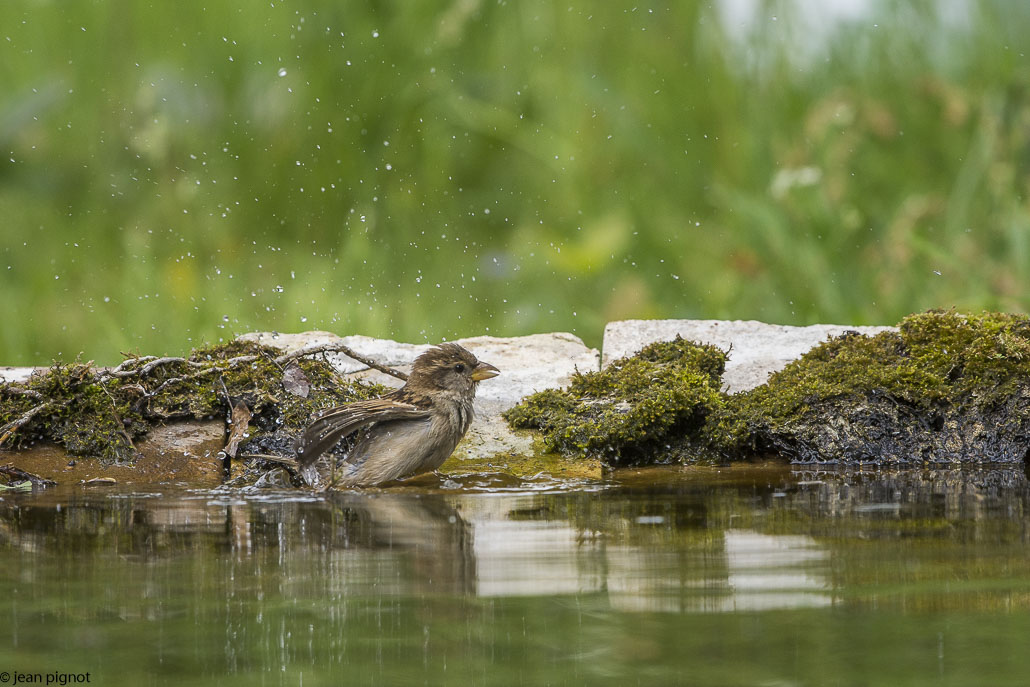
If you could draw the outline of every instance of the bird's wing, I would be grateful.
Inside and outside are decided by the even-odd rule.
[[[386,397],[352,403],[332,409],[314,421],[304,432],[298,444],[298,461],[303,467],[313,463],[319,456],[346,436],[367,425],[377,422],[405,419],[412,420],[428,419],[430,415],[429,411],[421,409],[414,405]]]

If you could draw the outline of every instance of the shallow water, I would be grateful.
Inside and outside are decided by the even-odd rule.
[[[3,493],[0,510],[0,671],[46,678],[46,673],[90,673],[91,684],[348,685],[446,684],[461,685],[789,685],[1024,684],[1030,671],[1030,555],[1027,476],[1020,470],[822,473],[772,469],[650,470],[570,483],[545,477],[524,481],[473,475],[422,486],[328,495],[170,487],[131,491],[119,486],[62,487],[29,494]]]

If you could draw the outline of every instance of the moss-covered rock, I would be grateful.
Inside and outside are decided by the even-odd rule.
[[[761,387],[728,398],[726,404],[712,416],[706,435],[725,455],[737,457],[755,452],[773,452],[799,462],[868,462],[894,465],[967,462],[1020,462],[1026,458],[1030,434],[1030,317],[995,313],[966,315],[951,311],[934,311],[904,318],[896,332],[885,332],[873,337],[850,334],[828,340],[774,375]]]
[[[617,360],[601,371],[575,375],[567,390],[548,390],[531,395],[504,414],[512,427],[541,429],[545,446],[549,451],[597,458],[609,466],[616,466],[696,460],[706,452],[699,438],[708,416],[724,402],[719,387],[726,360],[726,354],[712,346],[695,344],[678,338],[674,341],[651,344],[634,356]]]
[[[854,332],[827,340],[770,377],[765,385],[730,397],[718,391],[726,355],[714,348],[682,341],[655,344],[596,373],[576,376],[568,390],[549,390],[529,397],[505,415],[512,426],[540,429],[546,449],[569,455],[597,457],[610,466],[651,463],[754,459],[777,456],[801,463],[871,463],[889,465],[1020,462],[1026,460],[1030,443],[1030,317],[989,312],[973,316],[952,311],[933,311],[904,318],[897,330],[868,337]]]
[[[128,462],[135,457],[134,441],[146,434],[154,424],[180,419],[201,419],[227,416],[230,398],[245,403],[252,412],[256,433],[276,433],[284,446],[290,443],[286,437],[305,426],[315,410],[379,395],[385,390],[381,386],[342,380],[325,361],[300,358],[283,363],[279,350],[249,342],[233,341],[223,345],[196,349],[187,357],[131,356],[115,369],[99,369],[91,363],[57,364],[33,375],[26,382],[0,385],[0,446],[18,448],[39,440],[50,440],[75,455],[98,457],[111,462]],[[306,396],[296,395],[283,386],[283,374],[291,366],[298,368],[311,390]]]

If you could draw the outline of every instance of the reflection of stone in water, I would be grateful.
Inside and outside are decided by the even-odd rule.
[[[728,573],[728,584],[732,594],[723,601],[723,611],[749,611],[828,606],[832,601],[828,579],[829,555],[812,537],[795,535],[766,535],[746,530],[727,530],[724,534]]]
[[[549,517],[544,510],[528,518],[550,501],[543,495],[513,495],[463,500],[463,510],[472,528],[476,575],[476,594],[491,597],[606,593],[612,607],[622,611],[647,612],[723,612],[829,606],[828,553],[809,536],[764,535],[748,530],[726,530],[721,549],[674,541],[676,529],[654,531],[653,537],[643,536],[640,543],[613,543],[610,536],[595,536],[559,517]],[[609,512],[603,525],[617,530],[651,522],[657,516],[636,516],[628,522]],[[643,503],[628,514],[639,511]]]
[[[723,555],[707,556],[702,551],[692,552],[659,551],[623,546],[609,548],[607,563],[607,588],[612,606],[622,611],[711,613],[818,607],[831,605],[828,576],[829,556],[811,537],[803,536],[766,535],[747,530],[725,530]]]
[[[610,605],[619,611],[646,612],[701,612],[719,610],[720,599],[726,595],[725,564],[721,557],[706,555],[702,551],[688,553],[656,549],[644,549],[634,546],[614,546],[607,549],[607,573],[606,586]]]
[[[474,548],[478,569],[476,591],[479,596],[526,596],[581,593],[601,590],[604,579],[603,550],[600,540],[584,540],[579,532],[556,522],[538,522],[490,520],[476,523]]]
[[[517,596],[584,593],[601,589],[603,584],[603,551],[601,543],[569,525],[566,520],[512,518],[514,514],[533,511],[547,501],[548,497],[535,494],[495,495],[460,499],[462,511],[469,520],[473,530],[473,550],[476,562],[476,594],[485,597]]]

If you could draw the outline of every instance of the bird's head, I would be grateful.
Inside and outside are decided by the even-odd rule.
[[[407,385],[428,389],[438,389],[464,393],[474,389],[477,382],[497,376],[500,372],[496,367],[487,363],[478,361],[472,353],[456,343],[443,343],[426,351],[415,360]]]

